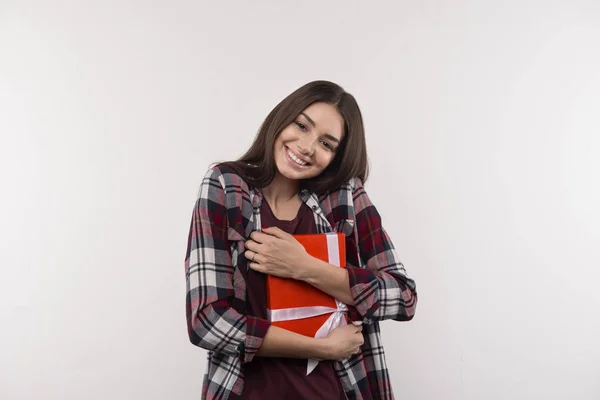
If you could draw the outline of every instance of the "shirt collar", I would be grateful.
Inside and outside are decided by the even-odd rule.
[[[300,198],[321,220],[325,225],[331,227],[330,222],[327,220],[326,215],[322,207],[321,203],[317,194],[312,192],[307,189],[302,189],[298,194]],[[253,187],[250,190],[252,206],[256,210],[260,209],[261,203],[262,205],[263,195],[260,189]]]

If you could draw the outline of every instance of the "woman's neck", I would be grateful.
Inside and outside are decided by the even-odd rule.
[[[263,196],[264,196],[270,205],[284,204],[292,200],[297,196],[299,189],[299,182],[296,180],[291,180],[278,173],[276,173],[275,177],[269,185],[262,189]]]

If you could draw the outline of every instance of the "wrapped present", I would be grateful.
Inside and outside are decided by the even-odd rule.
[[[326,338],[333,329],[347,324],[347,306],[343,303],[305,282],[292,279],[286,279],[267,275],[267,312],[272,325],[304,335],[319,338]],[[294,236],[312,256],[336,266],[344,268],[346,264],[345,237],[342,233],[327,233],[325,234],[306,234]],[[308,360],[307,375],[311,373],[318,364],[317,360]]]

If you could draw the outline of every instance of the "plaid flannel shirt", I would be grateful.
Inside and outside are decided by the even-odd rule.
[[[185,261],[185,271],[187,286],[186,307],[189,338],[192,343],[208,351],[208,361],[203,383],[202,400],[240,399],[244,383],[242,364],[250,362],[260,347],[270,325],[267,320],[245,315],[247,262],[244,256],[245,242],[253,230],[260,230],[260,208],[262,193],[250,186],[230,168],[219,166],[209,169],[202,182],[192,217]],[[381,218],[369,199],[359,178],[354,178],[338,190],[320,197],[305,190],[300,192],[300,197],[313,210],[318,233],[345,232],[347,244],[347,269],[355,306],[349,307],[349,319],[362,322],[365,341],[359,354],[335,364],[336,371],[348,399],[394,399],[380,335],[379,321],[387,319],[406,321],[414,316],[417,300],[415,282],[406,275],[405,268],[396,255],[393,245],[381,224]]]

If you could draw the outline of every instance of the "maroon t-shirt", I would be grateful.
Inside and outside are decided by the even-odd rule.
[[[260,357],[254,357],[253,361],[242,366],[245,383],[241,399],[248,400],[262,399],[309,400],[325,399],[329,400],[346,399],[338,377],[335,371],[333,361],[321,361],[309,376],[306,376],[307,359]],[[262,227],[278,227],[289,234],[312,234],[317,232],[312,210],[303,202],[296,218],[290,221],[284,221],[276,218],[266,200],[262,199],[261,211]],[[247,286],[247,313],[267,320],[266,291],[266,276],[261,273],[248,269]]]

